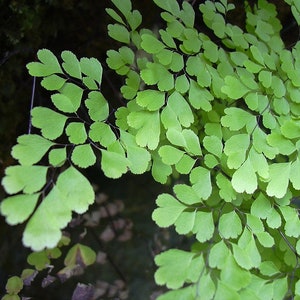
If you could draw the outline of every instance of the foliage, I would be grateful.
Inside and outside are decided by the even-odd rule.
[[[72,212],[84,213],[94,198],[93,189],[80,170],[99,163],[106,177],[118,178],[127,172],[141,174],[149,171],[157,182],[165,184],[173,177],[186,176],[187,180],[174,185],[172,194],[164,193],[158,196],[152,218],[162,228],[174,226],[177,234],[191,236],[195,239],[190,251],[171,249],[156,256],[155,261],[158,267],[155,277],[156,283],[171,290],[158,299],[283,299],[289,297],[300,298],[298,258],[300,253],[300,224],[298,212],[293,203],[300,190],[299,159],[300,115],[299,104],[299,42],[287,50],[280,36],[281,25],[273,5],[264,0],[259,0],[256,6],[245,5],[246,15],[245,31],[227,22],[227,13],[235,8],[225,0],[204,2],[199,8],[206,26],[213,32],[212,37],[195,29],[195,8],[186,0],[180,6],[176,0],[153,0],[163,11],[160,15],[167,25],[156,33],[147,29],[138,29],[142,21],[141,13],[133,9],[130,0],[111,0],[117,9],[108,8],[107,12],[116,22],[108,26],[108,35],[121,44],[120,49],[107,51],[107,65],[125,80],[120,92],[127,103],[115,111],[101,92],[102,66],[97,59],[77,58],[71,51],[63,51],[59,59],[48,49],[38,51],[38,61],[27,64],[30,75],[42,78],[41,85],[51,93],[52,107],[35,107],[32,111],[32,125],[41,132],[21,136],[11,152],[20,165],[8,167],[2,183],[9,196],[1,203],[1,211],[10,225],[26,222],[23,237],[24,244],[36,251],[54,248],[62,237],[61,231],[71,219]],[[296,1],[287,1],[299,25],[300,8]],[[82,247],[77,246],[76,251],[82,251]]]

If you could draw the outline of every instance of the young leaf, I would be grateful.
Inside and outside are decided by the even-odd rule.
[[[25,165],[32,165],[40,161],[45,154],[54,143],[38,135],[34,134],[30,134],[24,135],[19,136],[17,140],[18,144],[12,148],[12,156],[19,161],[20,164]]]
[[[96,253],[89,247],[79,243],[77,243],[69,250],[64,260],[65,267],[66,266],[79,265],[83,267],[85,267],[93,264],[96,260]]]
[[[196,167],[191,171],[190,176],[190,181],[192,184],[192,186],[195,191],[200,198],[201,199],[207,200],[211,194],[212,192],[211,175],[209,170],[205,168],[201,167]]]
[[[207,212],[197,211],[195,217],[194,225],[192,231],[195,235],[196,233],[196,238],[199,242],[203,243],[210,240],[213,236],[215,229],[214,223],[213,216],[211,212]]]
[[[41,131],[43,136],[48,139],[53,140],[59,137],[63,132],[65,124],[68,118],[66,116],[56,112],[48,108],[44,107],[36,107],[31,110],[32,117],[32,125],[42,130]]]
[[[42,166],[30,166],[17,165],[15,166],[10,166],[5,169],[5,175],[2,180],[2,184],[5,190],[9,194],[14,194],[22,191],[26,194],[32,194],[36,192],[40,191],[46,182],[46,176],[48,167]]]

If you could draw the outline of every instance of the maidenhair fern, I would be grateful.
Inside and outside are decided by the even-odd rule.
[[[282,299],[290,297],[300,299],[299,257],[300,253],[300,223],[297,209],[292,205],[292,200],[299,195],[300,185],[299,139],[300,135],[300,44],[296,43],[291,49],[286,49],[280,35],[281,25],[276,16],[276,7],[265,0],[259,0],[256,6],[245,4],[246,16],[245,31],[227,22],[227,13],[235,7],[226,0],[207,1],[199,6],[205,25],[211,30],[213,37],[197,30],[195,26],[195,12],[199,8],[187,1],[180,4],[175,0],[153,0],[162,10],[161,16],[166,25],[157,32],[139,28],[142,20],[141,14],[132,8],[130,0],[111,0],[115,7],[106,10],[116,23],[108,25],[108,35],[121,44],[120,49],[107,51],[107,65],[125,79],[120,91],[127,104],[114,111],[101,92],[102,66],[97,59],[79,58],[69,51],[64,51],[58,59],[51,51],[44,49],[38,52],[38,62],[29,63],[27,67],[31,76],[42,77],[41,85],[51,93],[52,107],[35,107],[32,111],[32,125],[41,132],[20,136],[11,153],[20,164],[7,168],[2,183],[9,196],[1,203],[1,211],[10,225],[27,222],[23,236],[24,245],[36,251],[55,247],[62,236],[61,230],[71,219],[72,211],[83,214],[93,202],[94,194],[91,185],[79,170],[99,163],[106,177],[118,178],[128,171],[138,175],[150,171],[155,181],[166,183],[171,176],[187,175],[187,182],[174,185],[172,194],[165,193],[158,196],[152,218],[161,227],[174,226],[178,234],[195,237],[190,251],[171,249],[156,256],[155,261],[158,267],[155,278],[157,284],[167,286],[171,291],[159,296],[159,300],[178,299]],[[300,7],[297,1],[287,1],[295,18],[300,26]],[[114,124],[107,119],[114,113]]]

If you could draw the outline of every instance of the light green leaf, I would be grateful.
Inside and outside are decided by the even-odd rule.
[[[297,158],[291,165],[290,176],[290,180],[292,184],[295,189],[300,190],[300,171],[299,173],[300,167],[300,160]]]
[[[65,124],[67,117],[48,108],[44,107],[36,107],[31,110],[32,119],[32,125],[42,130],[41,131],[43,136],[48,139],[53,140],[59,137],[63,132]]]
[[[88,207],[94,200],[94,192],[92,187],[86,178],[78,171],[74,167],[70,167],[59,175],[56,184],[46,197],[43,200],[27,224],[23,236],[23,241],[24,245],[30,247],[35,251],[39,251],[45,248],[51,248],[55,247],[61,238],[61,229],[65,227],[72,217],[71,210],[81,214],[86,211]]]
[[[269,213],[266,220],[269,227],[274,228],[278,228],[280,227],[282,223],[280,214],[279,214],[275,208],[273,208]]]
[[[78,110],[80,106],[83,93],[83,89],[76,85],[72,83],[67,83],[60,89],[59,93],[54,94],[50,97],[53,103],[60,111],[68,113],[74,113]]]
[[[252,147],[249,152],[249,158],[251,163],[254,170],[258,175],[264,179],[268,179],[269,177],[269,166],[267,160],[263,154],[261,153],[259,153]]]
[[[13,147],[11,153],[14,158],[18,160],[21,165],[32,165],[40,161],[45,154],[54,143],[38,135],[34,134],[23,135],[19,136],[17,140],[18,144]]]
[[[214,221],[213,217],[212,212],[208,212],[196,211],[193,229],[192,230],[193,233],[196,234],[196,238],[199,242],[203,243],[210,240],[213,236],[215,229]]]
[[[61,54],[61,56],[64,62],[62,64],[63,67],[66,72],[71,76],[75,78],[81,79],[82,77],[81,72],[81,68],[80,63],[75,54],[74,54],[70,51],[63,51]]]
[[[59,167],[63,165],[67,158],[66,148],[65,147],[63,148],[52,149],[49,153],[49,163],[53,166],[55,167]]]
[[[258,78],[259,80],[265,88],[270,88],[272,83],[272,73],[268,71],[264,70],[263,70],[259,73]]]
[[[111,144],[116,141],[116,137],[114,133],[108,124],[101,122],[95,122],[90,126],[89,137],[95,142],[99,142],[102,146],[107,147]]]
[[[201,200],[202,199],[207,200],[211,194],[212,190],[211,175],[209,170],[205,168],[201,167],[196,167],[191,171],[190,176],[190,181],[192,185],[193,188]]]
[[[96,253],[89,247],[79,243],[77,243],[70,249],[69,250],[65,257],[64,262],[65,266],[69,266],[78,265],[85,267],[93,264],[96,260]]]
[[[270,201],[265,195],[261,192],[258,196],[253,202],[251,206],[251,214],[262,219],[266,219],[270,212],[271,212],[272,208]]]
[[[224,176],[223,174],[219,173],[218,173],[216,177],[216,183],[220,190],[219,189],[219,194],[222,199],[227,202],[231,202],[236,199],[237,195],[237,194],[233,188],[231,183],[229,179]]]
[[[266,190],[267,193],[270,197],[274,196],[277,198],[283,198],[287,191],[288,186],[289,182],[290,171],[291,167],[291,163],[274,163],[270,165],[270,177]]]
[[[270,277],[280,273],[280,271],[276,265],[275,265],[273,261],[263,261],[259,267],[259,269],[262,275],[269,276],[271,276]]]
[[[119,23],[124,24],[122,25],[126,25],[120,16],[120,15],[115,12],[116,11],[110,8],[106,8],[105,10],[109,16],[113,18],[113,19]]]
[[[257,177],[254,170],[250,160],[249,157],[234,173],[232,177],[232,185],[235,190],[239,193],[241,193],[245,192],[249,194],[252,194],[257,188]]]
[[[95,58],[88,58],[84,57],[80,59],[80,66],[83,74],[84,74],[89,78],[93,80],[98,84],[100,85],[102,80],[102,73],[103,71],[101,63]]]
[[[229,138],[225,143],[224,152],[228,157],[227,163],[228,167],[232,169],[236,169],[240,167],[244,162],[246,157],[246,151],[247,151],[250,144],[250,136],[246,134],[236,134]]]
[[[120,177],[127,172],[129,164],[129,160],[126,158],[124,153],[120,153],[114,152],[107,150],[102,149],[101,151],[102,155],[101,160],[101,167],[105,175],[110,178],[118,178]]]
[[[177,233],[181,235],[185,235],[189,234],[192,230],[194,225],[196,213],[196,210],[192,211],[194,212],[188,211],[183,211],[179,216],[175,222],[175,229]]]
[[[68,135],[70,143],[77,144],[82,144],[86,141],[87,137],[86,131],[85,128],[84,123],[76,122],[72,122],[68,124],[66,128],[66,134]]]
[[[300,222],[298,213],[297,209],[294,208],[289,206],[280,206],[279,208],[282,214],[285,221],[285,227],[284,225],[285,234],[290,237],[293,237],[298,238],[300,235]]]
[[[31,195],[23,194],[19,194],[21,195],[17,195],[5,198],[1,203],[0,210],[2,215],[6,218],[6,222],[10,225],[15,225],[21,223],[22,223],[26,220],[27,220],[34,210],[36,206],[39,196],[39,194],[29,194]]]
[[[184,282],[189,280],[190,274],[190,269],[197,265],[196,271],[195,269],[194,272],[200,273],[204,266],[204,261],[202,257],[197,257],[194,253],[176,249],[171,249],[160,254],[155,257],[155,264],[159,267],[155,274],[155,280],[157,284],[161,285],[166,284],[167,287],[173,289],[177,289],[183,286]]]
[[[157,199],[156,202],[158,208],[155,209],[152,214],[152,218],[156,223],[158,226],[163,227],[163,228],[168,227],[174,224],[180,215],[187,207],[172,196],[168,194],[160,194]]]
[[[41,82],[41,85],[46,89],[52,91],[56,90],[60,90],[63,86],[67,80],[68,79],[59,76],[55,74],[53,74],[51,75],[46,77],[45,76]]]
[[[267,136],[267,141],[269,145],[273,147],[278,149],[278,152],[284,155],[289,155],[296,151],[296,147],[292,141],[286,138],[281,134],[279,132],[273,131],[272,133]]]
[[[226,76],[225,79],[225,84],[221,89],[222,92],[226,94],[230,98],[235,100],[241,98],[248,92],[249,92],[249,88],[244,85],[239,79],[233,76]]]
[[[223,240],[218,241],[220,242],[214,243],[209,253],[209,258],[208,262],[210,267],[213,268],[223,269],[224,266],[227,258],[232,255],[230,251],[227,246]]]
[[[108,35],[115,40],[120,42],[122,43],[129,44],[130,40],[130,35],[126,27],[120,24],[109,24],[108,27]]]
[[[62,70],[58,61],[56,57],[50,50],[46,49],[42,49],[37,52],[37,55],[40,62],[32,62],[27,64],[26,66],[28,70],[30,75],[33,76],[42,77],[51,75],[56,73],[61,74]]]
[[[141,174],[145,172],[148,168],[151,158],[151,156],[149,152],[145,149],[140,147],[136,144],[135,137],[132,135],[124,131],[120,131],[121,137],[121,142],[125,144],[126,151],[127,153],[127,157],[130,163],[130,171],[134,174]]]
[[[46,182],[46,176],[48,167],[42,166],[29,166],[17,165],[15,166],[10,166],[5,169],[5,175],[2,180],[2,184],[5,190],[9,194],[14,194],[22,191],[26,194],[32,194],[36,192],[40,191]]]
[[[138,130],[136,136],[136,141],[139,146],[143,147],[147,147],[151,150],[156,149],[158,145],[160,136],[160,117],[158,111],[151,112],[145,111],[134,111],[129,114],[127,118],[128,125]]]
[[[153,177],[156,181],[161,183],[163,184],[167,182],[168,177],[172,172],[172,167],[163,163],[160,156],[159,157],[158,153],[152,153],[152,159],[153,161],[151,171]]]
[[[242,129],[242,128],[246,126],[248,132],[252,131],[256,125],[256,117],[253,115],[242,109],[234,107],[230,107],[232,108],[226,108],[224,111],[226,115],[221,118],[221,124],[226,127],[233,131]]]
[[[134,31],[138,28],[142,21],[142,16],[138,10],[134,10],[128,15],[127,19],[128,23],[131,28],[132,31]]]
[[[195,132],[190,129],[184,129],[182,132],[184,138],[186,143],[186,151],[192,155],[194,155],[201,156],[202,154],[199,138],[195,133]]]
[[[197,160],[192,158],[188,155],[184,154],[177,164],[175,164],[175,170],[181,174],[189,174],[194,166],[196,161]]]
[[[260,218],[257,217],[251,214],[246,214],[247,220],[247,225],[250,230],[255,234],[259,233],[264,232],[264,226]]]
[[[183,203],[187,205],[191,205],[196,204],[202,202],[192,187],[188,185],[184,184],[176,184],[173,189],[175,193],[177,198]]]
[[[96,157],[90,144],[86,144],[82,145],[79,145],[75,146],[72,152],[71,159],[73,163],[81,168],[86,168],[92,166],[96,163]]]
[[[283,135],[285,137],[289,139],[299,138],[300,136],[300,122],[299,120],[289,119],[288,120],[284,122],[284,123],[281,127],[281,132]]]
[[[165,101],[165,93],[155,90],[144,90],[137,93],[136,101],[139,106],[146,108],[150,111],[155,111],[159,109],[164,105]]]
[[[182,157],[184,155],[184,151],[182,151],[172,146],[168,145],[161,146],[158,152],[162,159],[163,163],[167,164],[168,165],[173,165],[179,162],[179,161]]]
[[[175,83],[175,87],[176,91],[177,91],[182,94],[186,93],[189,89],[190,85],[190,83],[186,76],[184,75],[180,75],[176,78]]]
[[[88,94],[88,99],[85,100],[85,104],[88,109],[88,111],[90,118],[94,121],[102,121],[106,120],[109,114],[109,107],[107,101],[104,97],[101,92],[95,91],[93,91]]]
[[[267,232],[258,232],[260,233],[256,233],[256,236],[259,242],[263,247],[268,248],[273,247],[275,243],[274,238]]]
[[[212,94],[210,93],[208,89],[202,87],[195,81],[191,79],[190,80],[189,96],[188,99],[192,106],[197,109],[201,109],[207,112],[211,110],[212,108],[211,103],[210,103],[214,98]]]
[[[141,47],[147,52],[151,54],[156,54],[160,52],[161,50],[165,48],[165,45],[161,42],[154,36],[149,34],[144,34],[140,37],[142,38]]]
[[[219,232],[222,238],[226,239],[233,238],[237,238],[242,232],[242,225],[241,221],[239,217],[235,211],[230,211],[232,212],[226,213],[221,215],[218,226]]]
[[[207,151],[211,153],[220,158],[223,150],[223,144],[221,140],[216,136],[210,136],[208,135],[204,137],[203,141],[203,145]]]
[[[182,126],[187,127],[189,127],[192,122],[193,124],[194,118],[191,108],[183,96],[176,91],[175,91],[168,97],[167,102],[167,106],[171,108],[175,113],[178,119]]]
[[[175,16],[180,16],[180,9],[178,4],[176,0],[154,0],[154,3],[158,6],[164,10],[169,12]]]

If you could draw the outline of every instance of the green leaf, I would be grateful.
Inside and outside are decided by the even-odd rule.
[[[150,111],[155,111],[159,109],[164,105],[165,101],[165,93],[155,90],[144,90],[137,93],[136,101],[139,106],[146,108]]]
[[[284,123],[281,127],[281,132],[283,135],[285,137],[289,139],[299,138],[300,136],[300,121],[298,120],[288,119],[288,120],[284,122]]]
[[[269,276],[271,276],[270,277],[280,273],[280,271],[276,265],[275,265],[273,261],[265,261],[263,262],[262,262],[259,268],[260,271],[262,275]]]
[[[69,250],[64,260],[65,267],[66,266],[79,265],[83,267],[85,267],[93,264],[96,260],[96,253],[89,247],[79,243],[77,243],[70,249]]]
[[[221,118],[221,124],[226,127],[227,127],[232,131],[239,130],[246,126],[248,132],[252,131],[256,125],[256,117],[253,115],[242,109],[234,107],[230,107],[232,108],[226,108],[224,111],[226,115]]]
[[[161,50],[165,48],[165,45],[161,42],[154,36],[149,34],[144,34],[140,37],[142,38],[141,47],[147,52],[151,54],[156,54],[160,52]]]
[[[291,163],[274,163],[270,165],[270,177],[266,190],[267,193],[270,197],[274,196],[277,198],[283,198],[287,191],[288,186],[289,182],[290,171],[291,167]]]
[[[209,253],[209,258],[208,262],[210,267],[213,268],[223,269],[224,266],[227,258],[232,255],[230,251],[223,240],[218,241],[220,242],[214,243]]]
[[[26,66],[28,70],[30,75],[33,76],[42,77],[51,75],[56,73],[61,74],[62,70],[58,61],[56,57],[50,50],[46,49],[42,49],[37,52],[37,55],[40,62],[32,62],[27,64]]]
[[[203,110],[207,112],[211,110],[212,108],[211,103],[210,103],[214,98],[212,94],[210,93],[208,89],[201,87],[198,83],[191,79],[190,79],[189,100],[189,101],[194,108]]]
[[[158,152],[161,157],[163,162],[164,163],[168,165],[173,165],[179,162],[179,161],[182,157],[184,154],[184,152],[174,147],[169,145],[161,146]]]
[[[55,167],[59,167],[63,165],[67,158],[66,148],[65,147],[63,148],[52,149],[49,153],[49,163],[53,166]]]
[[[8,294],[12,295],[14,294],[18,294],[23,288],[23,282],[21,278],[17,276],[13,276],[9,278],[6,284],[5,288]]]
[[[263,247],[268,248],[273,247],[275,244],[274,238],[267,232],[260,232],[256,234],[256,236],[259,242]]]
[[[159,157],[158,153],[152,153],[152,160],[153,160],[151,172],[153,177],[156,181],[161,183],[163,184],[167,182],[168,177],[172,172],[172,167],[163,163],[160,156]]]
[[[192,187],[188,185],[184,184],[176,184],[173,189],[175,193],[177,198],[183,203],[187,205],[191,205],[196,204],[201,202],[201,200],[196,193]]]
[[[168,194],[160,194],[157,198],[156,203],[158,207],[154,210],[152,214],[152,218],[156,223],[159,226],[164,228],[173,225],[181,214],[186,208],[186,206],[184,205],[175,198],[172,196]]]
[[[138,130],[136,136],[136,141],[139,146],[143,147],[147,147],[151,150],[156,149],[158,145],[160,136],[160,117],[158,111],[151,112],[145,111],[134,111],[129,114],[127,118],[128,125]]]
[[[63,51],[61,54],[61,56],[64,62],[62,64],[63,67],[66,72],[71,76],[78,79],[82,79],[80,63],[75,54],[74,54],[70,51]]]
[[[295,189],[300,190],[300,178],[299,174],[300,166],[300,160],[298,158],[291,164],[290,177],[290,181]]]
[[[183,2],[182,5],[182,9],[180,15],[181,20],[184,22],[185,26],[192,28],[194,27],[195,16],[195,12],[191,4],[187,2]]]
[[[88,108],[88,112],[90,117],[93,121],[103,121],[107,119],[109,114],[109,107],[107,101],[104,97],[101,92],[95,91],[93,91],[88,94],[88,99],[84,101],[87,108]]]
[[[84,74],[89,78],[93,80],[98,84],[100,85],[102,80],[102,73],[103,71],[101,63],[96,59],[94,58],[88,58],[84,57],[80,59],[80,66],[83,74]]]
[[[40,166],[29,166],[17,165],[15,166],[10,166],[5,169],[5,176],[2,180],[2,184],[5,190],[9,194],[14,194],[22,191],[26,194],[32,194],[36,192],[40,191],[46,182],[46,176],[48,167]]]
[[[66,128],[66,134],[68,135],[70,143],[77,144],[82,144],[86,141],[87,137],[86,131],[85,128],[84,123],[76,122],[72,122],[68,124]]]
[[[1,214],[6,217],[6,222],[11,225],[15,225],[21,223],[22,223],[26,220],[27,220],[34,210],[36,206],[39,196],[39,194],[29,194],[31,195],[23,194],[19,194],[21,195],[17,195],[5,198],[1,203],[0,210],[1,210]]]
[[[73,163],[81,168],[86,168],[92,166],[96,163],[96,157],[90,144],[86,144],[82,145],[79,145],[75,146],[72,152],[71,159]]]
[[[60,93],[52,94],[51,99],[53,103],[60,111],[68,113],[74,113],[78,110],[80,106],[83,93],[83,89],[76,85],[72,83],[67,83],[60,89]]]
[[[244,85],[239,79],[233,76],[226,76],[225,79],[225,84],[221,89],[222,92],[226,94],[230,98],[235,100],[241,98],[248,92],[249,92],[249,88]]]
[[[116,141],[116,137],[114,133],[108,124],[101,122],[95,122],[90,126],[89,137],[95,142],[99,142],[102,146],[107,147]]]
[[[140,174],[144,173],[148,169],[151,158],[151,156],[149,152],[145,149],[138,146],[135,140],[134,136],[124,131],[120,131],[121,135],[121,142],[125,144],[126,151],[127,153],[127,157],[130,163],[130,171],[134,174]]]
[[[241,221],[239,217],[235,211],[230,211],[232,212],[226,213],[221,215],[218,226],[219,232],[222,238],[226,239],[233,238],[237,238],[242,232],[242,225]]]
[[[180,16],[180,9],[178,4],[176,0],[154,0],[154,3],[158,6],[164,10],[169,12],[175,16]]]
[[[245,192],[249,194],[252,194],[257,188],[257,177],[254,170],[250,160],[249,157],[234,173],[232,177],[232,185],[235,190],[239,193],[241,193]]]
[[[253,202],[251,206],[251,214],[262,219],[266,219],[267,217],[270,213],[272,209],[272,207],[269,199],[261,192],[258,196]]]
[[[120,1],[116,0],[112,0],[112,2],[120,11],[127,19],[128,17],[129,16],[132,9],[132,5],[130,0],[126,0]]]
[[[184,282],[189,281],[192,274],[191,270],[200,274],[204,266],[204,261],[202,256],[197,257],[194,253],[189,252],[176,249],[171,249],[160,254],[155,257],[155,264],[159,267],[155,274],[155,280],[157,284],[161,285],[166,284],[167,288],[177,289],[183,286]]]
[[[12,156],[19,161],[20,164],[25,165],[32,165],[40,161],[45,154],[54,143],[38,135],[34,134],[23,135],[19,136],[17,140],[18,144],[12,148]]]
[[[130,40],[130,36],[129,32],[125,26],[118,24],[109,24],[108,27],[108,35],[115,40],[120,42],[122,43],[129,44]]]
[[[217,185],[219,188],[219,194],[222,199],[227,202],[231,202],[236,199],[237,195],[237,194],[233,188],[231,183],[229,179],[224,176],[223,174],[219,173],[218,175],[217,173],[216,180]]]
[[[59,137],[63,132],[65,124],[68,118],[66,116],[56,112],[48,108],[44,107],[36,107],[31,110],[32,119],[32,125],[40,129],[43,136],[48,139],[53,140]]]
[[[279,132],[273,131],[272,133],[267,136],[267,141],[269,145],[273,147],[278,149],[278,152],[284,155],[289,155],[293,153],[296,149],[295,145],[288,139],[286,138],[281,134]]]
[[[196,238],[199,242],[203,243],[210,240],[213,236],[215,229],[213,216],[211,212],[207,212],[197,211],[195,215],[194,225],[192,231],[195,235],[196,233]]]
[[[167,106],[172,109],[172,110],[176,115],[178,119],[182,126],[187,127],[191,126],[189,125],[194,122],[194,117],[191,109],[184,97],[180,94],[175,91],[168,97],[167,102]]]
[[[221,140],[216,136],[210,136],[208,135],[204,137],[203,141],[203,145],[207,151],[213,154],[217,157],[221,158],[221,155],[223,151],[223,144]]]
[[[102,156],[101,159],[101,167],[105,175],[110,178],[118,178],[120,177],[127,172],[129,164],[129,160],[125,157],[125,153],[123,152],[115,152],[110,150],[110,147],[114,145],[115,144],[111,144],[108,148],[108,150],[101,149]]]
[[[67,80],[66,78],[63,78],[55,74],[53,74],[51,75],[46,77],[45,76],[41,82],[41,85],[46,89],[52,91],[56,90],[60,90],[63,86]]]
[[[282,214],[285,221],[285,227],[284,225],[285,234],[290,237],[293,237],[298,238],[300,235],[300,222],[298,212],[295,208],[288,206],[280,206],[279,208]]]
[[[105,10],[107,13],[109,15],[116,21],[124,25],[125,25],[124,21],[122,19],[119,14],[116,13],[115,10],[114,10],[110,8],[106,8]]]
[[[212,190],[211,175],[209,170],[205,168],[201,167],[196,167],[191,171],[190,176],[190,181],[192,185],[193,188],[201,200],[202,199],[207,200],[211,194]]]
[[[266,220],[269,227],[274,228],[278,228],[280,227],[282,223],[280,214],[279,214],[275,208],[273,208],[269,213]]]
[[[72,211],[82,214],[94,200],[94,192],[92,186],[82,174],[73,167],[70,167],[59,175],[56,184],[43,200],[27,224],[24,231],[23,238],[23,242],[25,246],[30,247],[35,251],[40,251],[45,248],[54,248],[62,237],[61,229],[65,227],[72,218]]]
[[[194,166],[196,161],[197,160],[192,158],[188,155],[184,154],[177,164],[175,165],[175,169],[181,174],[189,174]]]
[[[175,83],[175,87],[176,91],[182,94],[186,93],[189,89],[190,85],[190,83],[186,76],[184,75],[180,75],[176,78]]]
[[[246,151],[247,151],[250,144],[250,136],[246,134],[236,134],[229,138],[225,143],[224,152],[228,157],[227,163],[228,167],[232,169],[232,168],[236,169],[240,167],[244,162],[246,157]],[[252,182],[251,186],[253,186],[253,179]],[[247,166],[248,162],[246,165]]]

